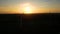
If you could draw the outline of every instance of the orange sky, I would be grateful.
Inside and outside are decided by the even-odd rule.
[[[20,9],[24,7],[21,6],[22,3],[22,5],[27,3],[31,3],[30,4],[29,6],[33,6],[31,8],[33,13],[60,13],[60,1],[58,0],[50,0],[52,1],[46,0],[34,0],[36,1],[32,0],[34,1],[30,0],[29,1],[25,0],[21,1],[23,0],[12,0],[14,1],[10,0],[6,1],[8,0],[4,1],[6,0],[0,0],[0,14],[5,13],[20,13],[25,9]],[[35,8],[32,8],[33,7]]]

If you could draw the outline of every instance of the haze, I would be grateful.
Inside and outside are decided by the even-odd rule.
[[[0,14],[4,14],[7,13],[5,14],[10,13],[21,13],[22,12],[21,8],[23,7],[19,7],[22,5],[20,4],[29,3],[34,7],[36,8],[32,10],[34,10],[33,13],[60,13],[60,0],[0,0]]]

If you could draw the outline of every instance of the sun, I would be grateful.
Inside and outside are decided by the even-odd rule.
[[[23,10],[25,11],[22,11],[26,14],[28,14],[32,13],[32,7],[29,3],[25,3],[27,4],[24,4],[23,8],[25,8]]]
[[[29,14],[33,13],[34,7],[33,9],[34,5],[33,7],[30,3],[25,3],[20,6],[21,10],[21,13],[28,14]]]
[[[32,8],[28,6],[24,8],[24,13],[29,14],[27,13],[32,13]]]

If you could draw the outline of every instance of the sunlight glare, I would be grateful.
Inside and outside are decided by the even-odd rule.
[[[32,9],[31,11],[32,8],[28,7],[25,7],[24,12],[25,13],[32,13]]]
[[[29,3],[25,3],[21,5],[21,7],[22,11],[21,9],[22,13],[26,14],[30,14],[33,13],[34,7],[35,6],[33,6]]]

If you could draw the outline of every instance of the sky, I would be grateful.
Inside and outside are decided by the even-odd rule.
[[[18,13],[19,11],[20,9],[21,11],[20,7],[21,9],[20,5],[26,3],[31,3],[31,5],[35,7],[35,11],[41,12],[39,11],[45,11],[49,12],[49,11],[54,13],[55,12],[59,13],[60,11],[60,0],[0,0],[0,14],[3,13]]]

